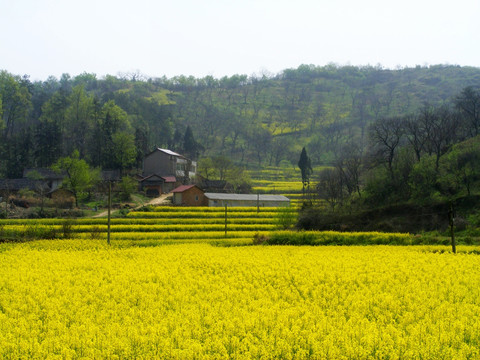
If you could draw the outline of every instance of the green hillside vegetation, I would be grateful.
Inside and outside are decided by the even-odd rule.
[[[442,65],[391,70],[379,67],[327,66],[300,65],[297,69],[287,69],[278,74],[257,76],[236,75],[219,79],[208,77],[143,78],[137,74],[123,77],[107,76],[100,78],[86,73],[72,78],[66,73],[59,80],[52,77],[42,82],[0,71],[0,177],[20,178],[24,168],[59,166],[66,158],[84,162],[91,169],[119,169],[124,173],[139,170],[144,155],[156,147],[170,148],[199,161],[199,171],[204,177],[229,181],[236,192],[276,193],[288,195],[301,210],[298,227],[309,229],[415,231],[430,230],[448,226],[449,211],[457,211],[456,226],[478,216],[473,199],[480,194],[480,90],[480,68]],[[298,165],[303,148],[313,171],[302,177]],[[86,193],[80,189],[79,197],[82,202]]]
[[[65,74],[59,79],[51,77],[44,81],[30,81],[28,76],[13,75],[5,71],[0,72],[0,127],[2,142],[0,153],[0,176],[18,178],[25,167],[50,166],[60,157],[70,156],[75,149],[93,167],[125,169],[140,166],[143,155],[158,145],[183,152],[185,131],[190,127],[199,146],[198,156],[226,155],[241,166],[262,168],[267,165],[296,164],[302,147],[306,147],[314,165],[327,165],[335,160],[335,153],[349,138],[366,145],[369,124],[381,118],[406,115],[416,111],[427,102],[433,106],[448,103],[467,86],[478,86],[480,82],[480,68],[442,65],[391,70],[379,67],[325,66],[302,65],[296,69],[287,69],[278,74],[257,76],[236,75],[219,79],[211,77],[199,78],[180,76],[172,78],[144,78],[136,74],[124,77],[106,76],[100,79],[94,74],[85,73],[75,77]]]

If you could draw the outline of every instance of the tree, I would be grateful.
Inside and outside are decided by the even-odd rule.
[[[416,158],[417,162],[420,161],[421,157],[425,151],[426,143],[428,139],[428,129],[427,125],[422,117],[415,115],[409,115],[404,119],[403,123],[405,135],[408,142],[414,151]]]
[[[173,150],[178,152],[182,152],[183,151],[182,146],[183,146],[182,135],[179,129],[177,127],[170,141],[169,142],[169,148]]]
[[[95,130],[91,139],[91,143],[89,147],[90,160],[95,165],[99,165],[106,169],[111,169],[118,168],[122,169],[131,165],[130,160],[131,151],[130,136],[132,131],[128,117],[126,112],[118,106],[111,100],[104,104],[99,112],[99,117],[95,126]],[[127,147],[123,150],[122,146],[123,141]],[[129,159],[125,165],[125,155]],[[128,134],[128,136],[122,135],[123,134]]]
[[[436,188],[438,176],[435,164],[435,157],[432,155],[427,155],[414,165],[409,177],[409,185],[412,199],[416,201],[431,201],[433,197],[438,197],[438,189]]]
[[[431,123],[429,127],[428,138],[426,145],[427,152],[430,154],[435,154],[436,158],[436,168],[438,171],[440,157],[448,151],[451,145],[457,138],[458,113],[453,112],[448,106],[443,106],[433,110],[431,117]]]
[[[135,163],[136,153],[135,140],[133,135],[125,132],[119,131],[113,135],[112,141],[113,143],[113,156],[115,163],[115,168],[118,168],[122,171],[130,167]]]
[[[142,162],[144,157],[148,152],[148,140],[147,133],[143,128],[139,127],[138,126],[135,130],[135,138],[136,156],[135,163],[136,161],[136,166],[137,168],[141,168]]]
[[[467,130],[472,138],[480,133],[480,90],[471,87],[467,87],[455,98],[455,105],[457,109],[459,109],[464,116],[467,122]]]
[[[119,186],[120,191],[119,193],[121,200],[125,201],[129,201],[131,198],[131,196],[135,191],[137,187],[137,181],[128,176],[123,176],[121,182],[120,181]]]
[[[1,104],[0,113],[1,117],[0,124],[0,129],[3,128],[3,138],[5,140],[13,136],[19,124],[25,122],[31,106],[31,96],[25,83],[18,76],[14,76],[5,71],[0,71],[0,94]]]
[[[60,158],[51,168],[58,173],[65,173],[65,177],[63,181],[63,187],[71,191],[75,199],[75,203],[78,208],[78,199],[83,193],[93,187],[95,183],[99,181],[100,177],[100,173],[98,169],[91,169],[87,162],[79,157],[79,153],[76,149],[71,156]]]
[[[43,167],[49,166],[55,162],[61,154],[61,131],[56,121],[40,121],[35,130],[35,157],[38,166]]]
[[[302,181],[302,186],[303,196],[305,199],[305,194],[306,188],[309,188],[310,181],[310,177],[313,172],[313,170],[311,166],[311,161],[307,154],[305,147],[303,147],[298,163],[298,167],[299,167],[301,171]]]
[[[273,160],[273,162],[274,166],[279,166],[280,162],[284,159],[285,155],[286,155],[292,151],[290,151],[291,143],[290,138],[284,137],[286,136],[280,137],[279,138],[278,136],[273,138],[270,154],[270,160],[269,162],[271,166]]]
[[[226,180],[229,184],[233,186],[233,191],[236,193],[250,193],[252,187],[251,180],[247,173],[240,167],[236,166],[232,166],[228,171],[226,176]]]
[[[333,212],[335,211],[335,207],[342,204],[344,196],[344,189],[342,175],[338,168],[333,169],[329,168],[324,170],[320,173],[319,180],[316,186],[317,191],[319,198],[325,200],[330,206]]]
[[[480,179],[480,140],[476,137],[456,145],[447,153],[443,156],[440,161],[438,181],[439,187],[443,193],[452,196],[458,196],[464,189],[469,197],[474,183]]]
[[[388,118],[384,119],[379,119],[372,124],[370,128],[370,140],[376,157],[382,162],[386,163],[388,171],[392,180],[394,180],[393,164],[397,151],[401,144],[401,142],[404,132],[403,124],[400,118]]]
[[[93,119],[94,109],[94,98],[86,93],[82,85],[78,85],[73,88],[72,92],[67,99],[69,105],[66,110],[65,114],[65,118],[67,129],[65,129],[64,138],[67,140],[63,143],[68,153],[74,149],[78,150],[81,155],[85,156],[87,148],[86,140],[93,129],[94,123]]]
[[[221,180],[226,180],[228,171],[233,167],[233,165],[232,161],[228,158],[224,156],[217,156],[212,159],[214,167],[218,175],[220,181]]]
[[[183,150],[186,156],[187,156],[192,159],[196,159],[197,158],[202,147],[199,143],[197,143],[195,139],[192,131],[189,125],[187,128],[184,135],[183,142]]]
[[[362,167],[362,150],[357,144],[352,143],[348,144],[342,148],[338,157],[335,163],[336,168],[338,169],[339,173],[342,178],[342,182],[346,188],[349,195],[352,195],[355,191],[361,197],[360,186],[360,179]]]
[[[200,175],[207,179],[208,179],[212,178],[215,174],[215,166],[213,161],[212,158],[208,157],[204,157],[199,160],[198,164],[198,168]]]

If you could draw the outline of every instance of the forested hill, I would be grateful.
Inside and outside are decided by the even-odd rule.
[[[467,86],[480,87],[480,68],[441,65],[390,70],[378,67],[324,66],[303,65],[295,69],[288,69],[276,75],[257,76],[236,75],[219,79],[211,77],[199,78],[180,76],[172,78],[147,79],[134,75],[121,77],[107,76],[100,78],[87,73],[74,77],[65,74],[59,80],[52,77],[43,82],[31,82],[29,77],[0,72],[0,128],[1,134],[0,155],[0,176],[19,177],[25,167],[49,166],[62,156],[70,155],[76,148],[91,165],[106,168],[128,168],[140,165],[143,154],[158,146],[189,152],[191,156],[224,154],[243,165],[278,165],[282,160],[295,164],[302,148],[306,146],[313,163],[329,163],[336,147],[353,138],[359,144],[366,143],[368,124],[378,119],[414,113],[427,103],[434,106],[449,104]],[[187,127],[191,128],[195,141],[193,145],[184,141]]]

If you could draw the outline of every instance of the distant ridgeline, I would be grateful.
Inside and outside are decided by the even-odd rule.
[[[25,168],[51,166],[59,157],[71,155],[75,149],[92,166],[108,169],[140,168],[144,154],[157,147],[168,148],[185,154],[195,160],[202,156],[213,156],[221,154],[230,158],[237,164],[262,167],[268,165],[296,164],[302,147],[306,147],[314,165],[330,164],[337,159],[338,149],[350,141],[362,145],[362,152],[368,143],[369,125],[380,119],[405,116],[416,113],[427,103],[435,107],[442,104],[453,105],[455,99],[467,86],[480,87],[480,68],[443,65],[388,70],[380,67],[326,66],[301,65],[296,69],[288,69],[273,76],[256,76],[236,75],[219,79],[209,76],[202,78],[180,76],[172,78],[143,78],[137,75],[121,78],[108,75],[102,78],[86,73],[73,77],[65,74],[59,79],[52,77],[43,82],[31,82],[27,76],[13,75],[4,70],[0,74],[0,177],[19,178]]]

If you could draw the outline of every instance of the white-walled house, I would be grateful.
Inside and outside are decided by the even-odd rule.
[[[184,178],[187,171],[189,179],[193,179],[196,175],[197,165],[196,161],[188,159],[182,155],[167,149],[156,148],[155,150],[145,156],[143,163],[143,176],[146,177],[154,174],[162,176],[174,176],[178,178]]]

